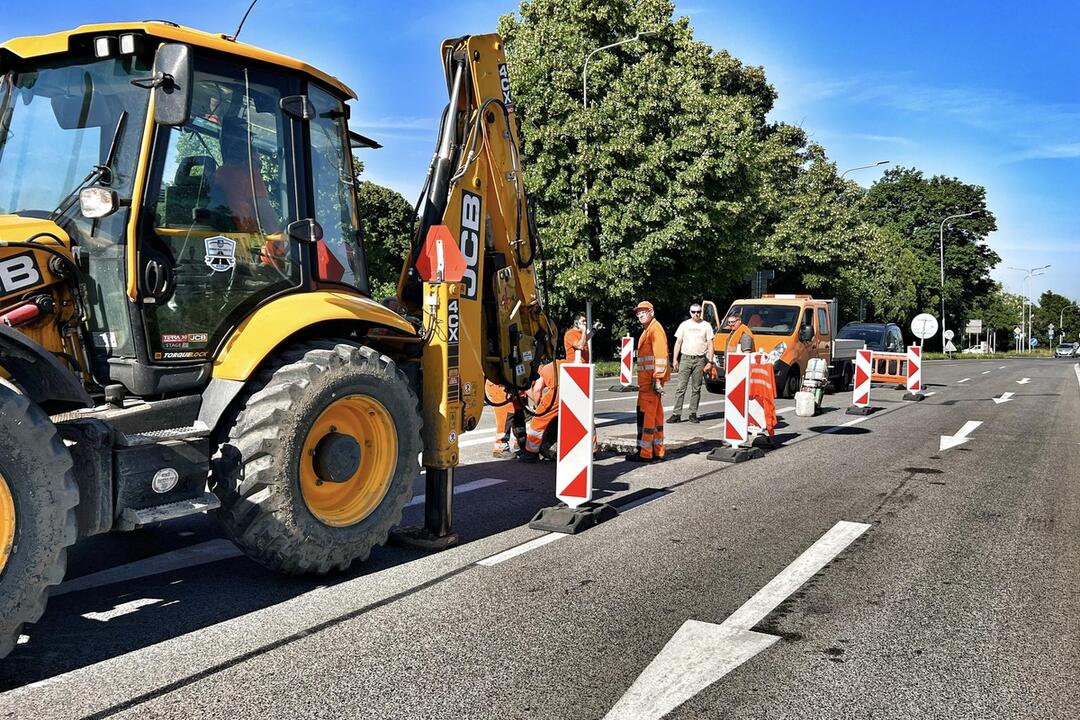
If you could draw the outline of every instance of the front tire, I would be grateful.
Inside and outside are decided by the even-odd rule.
[[[0,501],[0,659],[14,648],[23,624],[36,622],[45,610],[49,587],[61,583],[66,569],[66,548],[75,542],[77,535],[75,508],[78,503],[78,488],[74,479],[72,459],[50,419],[37,405],[8,387],[0,384]]]
[[[794,397],[796,392],[800,391],[801,385],[801,375],[798,365],[792,365],[788,370],[786,375],[781,397],[789,399]]]
[[[307,344],[286,352],[253,382],[215,458],[214,489],[223,503],[219,514],[231,538],[253,559],[270,569],[291,574],[319,574],[346,569],[353,561],[366,559],[373,547],[384,543],[412,494],[413,481],[419,476],[418,456],[422,449],[418,403],[405,377],[392,360],[367,347],[330,341]]]

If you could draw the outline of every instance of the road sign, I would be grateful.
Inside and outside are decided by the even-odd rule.
[[[632,358],[634,343],[634,338],[630,336],[625,336],[621,339],[620,384],[625,387],[632,384],[631,374],[632,366]]]
[[[913,334],[920,339],[927,339],[932,337],[937,334],[939,327],[937,319],[933,316],[927,313],[921,313],[912,319],[910,327]]]
[[[872,352],[868,350],[858,350],[855,363],[855,372],[853,386],[853,406],[859,408],[865,408],[869,406],[869,401],[872,373]]]
[[[592,448],[594,405],[593,390],[594,368],[592,364],[565,363],[560,366],[559,387],[559,409],[558,446],[556,476],[556,497],[570,507],[575,508],[591,500],[593,479],[593,452]]]
[[[945,349],[944,347],[944,352],[949,353],[956,352],[956,348],[950,339],[946,344]]]
[[[1036,347],[1039,343],[1038,339],[1034,337],[1029,340],[1030,347]]]
[[[981,334],[983,330],[982,320],[969,320],[965,328],[965,334]]]
[[[921,377],[921,346],[913,345],[907,348],[907,391],[910,393],[920,392],[922,388]]]
[[[951,330],[947,329],[948,330],[945,330],[943,335],[946,340],[951,340],[955,337],[955,333]]]
[[[748,439],[749,368],[750,358],[748,354],[737,352],[728,352],[725,357],[726,367],[725,381],[726,387],[724,410],[724,441],[734,448],[743,445]]]
[[[1022,331],[1020,327],[1015,327],[1013,333],[1014,331],[1014,336],[1018,338],[1022,335]]]

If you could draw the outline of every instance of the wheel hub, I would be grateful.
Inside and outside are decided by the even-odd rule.
[[[0,572],[2,572],[10,555],[14,541],[16,520],[13,496],[4,475],[0,472]]]
[[[361,450],[359,442],[351,436],[336,432],[330,432],[317,443],[313,460],[316,475],[322,482],[343,483],[349,481],[356,473],[361,463]]]

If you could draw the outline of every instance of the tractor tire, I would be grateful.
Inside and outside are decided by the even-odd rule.
[[[229,536],[247,555],[271,570],[291,574],[323,574],[346,569],[353,561],[366,559],[373,547],[384,544],[392,527],[398,524],[419,472],[418,456],[422,450],[418,402],[406,378],[392,360],[372,349],[339,341],[307,343],[284,352],[250,382],[232,415],[223,422],[228,432],[215,453],[211,484],[222,503],[219,515]]]
[[[48,416],[36,404],[5,385],[0,384],[0,503],[0,659],[9,654],[15,646],[23,624],[36,622],[44,613],[49,587],[62,582],[66,569],[66,549],[76,541],[77,529],[75,509],[79,495],[70,454]]]

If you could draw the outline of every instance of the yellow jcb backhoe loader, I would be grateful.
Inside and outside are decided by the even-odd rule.
[[[523,187],[518,129],[500,38],[489,34],[447,41],[442,49],[450,96],[421,203],[413,251],[403,265],[396,304],[371,300],[353,182],[352,149],[366,140],[348,129],[350,89],[333,77],[294,59],[164,21],[94,25],[45,36],[13,39],[0,45],[0,657],[12,650],[23,624],[41,617],[49,590],[64,577],[66,549],[79,538],[216,509],[231,538],[257,562],[285,573],[326,573],[367,557],[398,522],[422,463],[427,467],[426,526],[402,535],[433,548],[452,543],[451,500],[460,433],[475,428],[483,408],[485,378],[518,391],[536,377],[538,364],[553,358],[556,332],[544,313],[535,268],[538,244]]]

